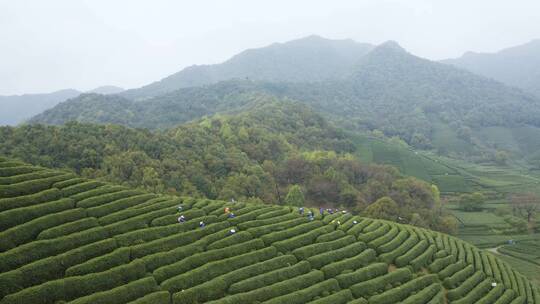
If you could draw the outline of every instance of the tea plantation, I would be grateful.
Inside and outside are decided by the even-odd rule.
[[[313,220],[295,208],[267,205],[255,205],[157,195],[80,178],[68,173],[30,166],[13,160],[0,159],[0,304],[15,303],[153,303],[333,303],[485,303],[540,304],[540,293],[525,277],[494,256],[454,237],[415,227],[354,216],[343,212],[321,215],[315,210]],[[223,211],[228,207],[235,217]],[[182,214],[184,222],[177,222]]]

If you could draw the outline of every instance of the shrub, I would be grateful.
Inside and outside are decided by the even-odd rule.
[[[405,304],[430,303],[430,300],[435,298],[438,293],[443,291],[442,290],[442,286],[438,283],[433,283],[415,294],[408,297],[400,303]]]
[[[339,239],[326,242],[317,243],[309,245],[296,249],[292,252],[297,258],[303,260],[315,255],[334,250],[341,248],[355,242],[355,238],[349,234],[348,236],[340,238]]]
[[[219,303],[225,304],[226,303],[234,304],[239,303],[248,303],[261,302],[311,286],[319,282],[323,281],[324,277],[323,272],[315,270],[300,276],[257,289],[248,292],[236,294],[214,301],[208,303],[216,304]]]
[[[148,227],[149,222],[158,217],[171,213],[171,209],[162,209],[160,210],[150,211],[140,215],[125,219],[115,223],[104,226],[108,231],[110,235],[115,235],[125,233],[131,231]]]
[[[284,295],[276,297],[265,302],[265,303],[272,304],[288,303],[293,304],[302,304],[307,302],[318,296],[319,296],[325,293],[329,293],[338,291],[340,289],[338,284],[335,279],[329,279],[306,288]]]
[[[0,212],[12,209],[31,206],[32,205],[36,205],[47,202],[56,200],[60,198],[61,194],[59,190],[55,188],[51,188],[37,193],[8,198],[0,198]]]
[[[418,237],[414,234],[410,234],[406,241],[404,242],[392,251],[379,255],[379,260],[389,263],[391,263],[398,257],[404,254],[408,251],[418,242]]]
[[[326,265],[330,264],[336,261],[355,256],[359,254],[366,249],[366,245],[360,242],[356,242],[342,248],[312,256],[306,260],[309,261],[313,268],[319,269]]]
[[[382,293],[369,298],[369,303],[376,304],[391,304],[400,302],[406,298],[407,296],[415,291],[420,290],[429,285],[437,282],[437,275],[425,275],[412,280],[401,285],[399,287],[393,288]]]
[[[107,233],[102,227],[96,227],[96,228],[66,236],[50,240],[41,240],[25,244],[0,254],[0,272],[12,270],[34,261],[59,254],[71,249],[75,248],[107,238]]]
[[[135,261],[129,264],[116,267],[104,272],[88,274],[89,275],[71,277],[47,282],[46,283],[28,288],[13,294],[7,295],[2,301],[7,304],[12,303],[53,303],[62,300],[71,300],[98,292],[110,289],[144,277],[146,271],[142,262]]]
[[[71,234],[72,233],[83,231],[92,228],[99,226],[99,224],[96,218],[91,218],[87,217],[80,220],[75,221],[67,223],[54,227],[44,230],[37,236],[37,240],[51,239]]]
[[[8,177],[16,175],[24,174],[34,172],[43,169],[37,167],[22,165],[24,166],[5,167],[1,167],[0,170],[0,177]]]
[[[125,248],[120,248],[112,252],[89,260],[77,265],[71,267],[66,270],[65,275],[66,277],[73,276],[78,276],[87,274],[91,273],[104,271],[119,265],[126,264],[130,262],[130,248],[123,247]]]
[[[63,211],[69,209],[74,208],[74,202],[69,199],[60,199],[60,200],[44,203],[37,205],[13,209],[5,211],[0,214],[0,230],[5,230],[9,228],[14,227],[18,225],[26,223],[36,218],[55,213]]]
[[[261,261],[267,260],[276,256],[277,252],[273,246],[234,256],[207,263],[202,266],[162,282],[161,286],[166,289],[173,292],[189,288],[208,281],[219,276],[227,273],[236,269],[255,264]]]
[[[480,272],[476,272],[466,280],[458,287],[454,289],[449,290],[447,294],[448,299],[452,301],[454,301],[466,295],[478,284],[482,281],[485,277],[484,273]]]
[[[225,238],[212,243],[205,249],[209,250],[218,249],[228,247],[237,244],[246,242],[253,239],[253,238],[250,233],[249,233],[245,231],[241,231],[234,234]]]
[[[479,298],[481,299],[476,299],[476,304],[487,304],[494,303],[502,296],[505,289],[503,285],[500,284],[493,288],[488,292],[488,294],[483,297]],[[488,289],[492,287],[488,286],[489,287]]]
[[[106,184],[96,181],[87,181],[85,182],[79,183],[63,188],[57,184],[55,186],[61,190],[64,197],[68,197],[74,195],[88,191],[102,186]]]
[[[139,195],[114,201],[110,203],[94,207],[87,209],[89,216],[96,217],[98,218],[111,213],[127,208],[137,205],[155,197],[155,194],[142,194]]]
[[[52,171],[46,170],[40,170],[32,172],[23,174],[22,174],[5,177],[0,177],[0,185],[9,185],[32,180],[46,178],[62,174],[61,172]]]
[[[343,237],[347,234],[341,230],[336,230],[329,233],[318,236],[315,242],[317,243],[333,241]],[[350,236],[352,237],[353,236],[349,235]]]
[[[430,245],[424,252],[415,258],[409,263],[413,269],[413,270],[418,271],[421,267],[425,266],[429,263],[430,263],[432,259],[436,249],[435,245]]]
[[[394,225],[392,225],[390,230],[388,232],[381,236],[367,243],[368,246],[375,249],[389,242],[399,233],[399,229]]]
[[[71,196],[70,198],[77,202],[94,197],[111,194],[117,192],[124,190],[128,190],[126,188],[122,186],[110,185],[106,185],[87,191],[77,194]]]
[[[427,242],[428,241],[422,240],[421,241],[417,243],[409,250],[400,256],[396,258],[395,262],[396,266],[401,267],[403,267],[407,265],[414,259],[424,253],[428,246],[429,246]]]
[[[142,243],[156,240],[160,238],[170,236],[174,234],[189,231],[195,229],[199,227],[199,221],[203,221],[208,225],[216,222],[218,217],[212,216],[203,216],[205,217],[196,218],[184,223],[180,224],[174,224],[165,226],[151,227],[137,230],[114,236],[114,238],[118,241],[119,245],[124,246],[129,246]]]
[[[307,303],[312,304],[345,304],[353,300],[353,297],[351,291],[347,289],[346,289],[334,293],[328,296],[309,302]]]
[[[152,204],[143,207],[137,208],[130,208],[126,209],[104,216],[99,219],[100,225],[108,225],[116,223],[135,217],[151,212],[161,210],[166,210],[170,213],[174,213],[178,204],[179,200],[162,200],[161,196],[155,199],[160,199],[160,201],[156,201]],[[140,205],[136,206],[139,207]]]
[[[300,247],[313,243],[318,236],[331,232],[334,228],[328,225],[326,225],[315,229],[306,233],[299,235],[280,241],[274,242],[272,245],[276,247],[280,252],[288,252]]]
[[[324,275],[328,278],[334,277],[346,270],[354,270],[359,268],[365,266],[376,259],[376,252],[372,249],[367,249],[358,255],[339,261],[333,263],[322,267],[321,270],[326,274]]]
[[[182,213],[176,213],[156,218],[155,219],[151,221],[151,225],[154,226],[161,226],[173,224],[178,223],[178,217],[182,215],[184,215],[187,221],[204,216],[206,216],[206,214],[203,210],[199,209],[189,209],[189,210],[181,212]]]
[[[256,237],[260,237],[267,246],[275,242],[283,240],[298,235],[302,234],[322,226],[323,224],[319,221],[312,221],[314,222],[309,222],[296,226],[292,227],[290,223],[286,222],[273,225],[264,226],[259,228],[263,228],[268,227],[264,231],[262,237],[260,233],[253,233],[252,231],[257,228],[248,229],[248,233],[249,232]]]
[[[462,261],[458,261],[458,262],[451,264],[446,267],[442,270],[438,272],[438,275],[441,280],[443,280],[448,277],[451,276],[457,272],[461,270],[466,266],[464,262]]]
[[[163,252],[159,252],[145,256],[140,258],[145,264],[148,271],[152,271],[166,265],[172,264],[187,257],[203,252],[204,248],[200,242],[195,243],[183,246],[167,251]]]
[[[2,232],[0,232],[0,251],[5,251],[7,250],[28,242],[34,240],[41,231],[64,223],[80,219],[86,216],[86,213],[84,209],[72,209],[43,216],[16,226]]]
[[[455,258],[454,256],[449,255],[447,256],[435,259],[428,267],[428,268],[431,273],[437,273],[439,272],[446,267],[454,262]]]
[[[231,257],[234,256],[243,254],[251,251],[259,249],[264,247],[264,245],[260,239],[257,239],[225,248],[215,249],[195,254],[172,264],[161,267],[155,270],[153,274],[157,281],[163,286],[170,286],[171,283],[164,281],[175,276],[186,272],[210,262]],[[166,288],[173,292],[174,289]]]
[[[481,298],[492,288],[491,285],[491,281],[490,279],[486,279],[478,284],[479,285],[471,286],[472,290],[469,292],[462,298],[458,300],[453,301],[452,303],[461,304],[478,303]],[[488,303],[492,303],[494,302],[490,302]]]
[[[146,277],[109,290],[96,293],[80,298],[79,298],[69,303],[74,304],[97,304],[120,303],[125,303],[129,301],[134,300],[147,294],[159,290],[155,280],[151,277]]]
[[[82,178],[74,176],[73,177],[66,180],[55,183],[53,186],[59,189],[62,189],[76,184],[81,183],[88,181],[87,179]]]
[[[132,301],[126,304],[170,304],[171,296],[169,292],[167,291],[156,291],[136,300]]]
[[[390,241],[376,248],[377,253],[385,253],[390,252],[394,250],[400,245],[404,242],[406,241],[409,236],[409,232],[405,230],[401,230],[403,231],[400,231],[396,237],[395,237]]]
[[[296,258],[291,255],[283,255],[277,257],[244,267],[237,269],[208,281],[204,283],[175,294],[172,301],[176,304],[193,303],[204,303],[224,296],[227,290],[231,284],[265,273],[288,266],[296,263]]]
[[[349,273],[337,275],[336,278],[338,280],[339,284],[342,288],[348,288],[351,286],[360,282],[366,281],[383,275],[388,272],[388,265],[385,263],[374,263],[365,267],[357,269],[356,271]]]
[[[368,219],[366,218],[364,219],[355,225],[354,225],[349,229],[347,230],[347,234],[350,234],[355,236],[356,238],[365,228],[373,223],[375,223],[379,222],[372,219]]]
[[[17,196],[32,194],[51,188],[54,183],[58,181],[64,180],[72,176],[71,174],[63,174],[50,177],[32,180],[22,182],[14,184],[6,185],[0,185],[0,198],[16,197]]]
[[[119,199],[135,196],[142,194],[138,191],[132,190],[123,190],[115,192],[103,194],[98,194],[95,196],[91,196],[77,201],[77,207],[85,208],[89,208],[102,205]],[[94,192],[100,189],[102,188],[82,193],[74,196],[75,197],[79,197],[86,193]]]
[[[310,272],[311,268],[310,264],[306,261],[303,261],[291,266],[264,273],[248,279],[240,281],[231,285],[229,289],[229,294],[234,294],[246,292],[274,284],[275,283],[287,280],[301,275]]]
[[[278,216],[271,218],[260,219],[260,215],[256,220],[246,221],[248,222],[239,223],[238,226],[241,229],[246,229],[269,225],[290,220],[299,218],[299,216],[295,214],[291,213],[287,213],[284,215]],[[276,212],[277,211],[273,211],[272,213]],[[276,210],[279,211],[281,210]]]
[[[285,215],[290,215],[297,216],[296,214],[292,213],[286,208],[281,208],[276,210],[259,215],[256,219],[257,220],[262,220],[276,218],[281,217]]]
[[[357,236],[357,240],[367,243],[386,234],[390,230],[390,226],[387,224],[385,224],[372,231],[365,233],[360,234]]]
[[[355,297],[358,298],[364,296],[368,296],[373,294],[379,291],[383,291],[387,286],[408,281],[412,278],[412,272],[407,268],[401,268],[387,274],[365,281],[358,283],[349,287]]]
[[[449,289],[454,288],[456,288],[461,283],[475,272],[474,266],[472,265],[468,265],[468,266],[456,272],[450,276],[446,277],[443,282],[443,285]]]
[[[183,246],[194,242],[207,235],[223,229],[229,226],[229,223],[225,222],[211,224],[202,229],[193,230],[178,234],[172,235],[158,239],[142,244],[136,245],[132,247],[132,258],[138,258],[143,257],[150,254],[174,249],[180,246]]]
[[[236,225],[240,223],[252,220],[254,220],[259,216],[263,214],[268,213],[277,209],[279,210],[282,207],[275,206],[274,207],[270,207],[260,208],[251,212],[243,214],[234,214],[237,216],[233,218],[229,218],[228,220],[232,225]]]

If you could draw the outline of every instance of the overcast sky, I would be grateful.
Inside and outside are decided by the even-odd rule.
[[[261,47],[274,42],[283,42],[313,34],[336,39],[351,38],[357,41],[376,44],[389,40],[395,40],[411,53],[430,59],[440,59],[459,56],[466,51],[491,52],[540,38],[540,0],[534,0],[403,0],[399,1],[371,0],[333,0],[195,0],[191,1],[151,0],[143,1],[121,0],[0,0],[0,95],[46,92],[67,88],[86,90],[103,85],[115,85],[127,88],[137,87],[162,78],[192,64],[218,63],[247,48]]]

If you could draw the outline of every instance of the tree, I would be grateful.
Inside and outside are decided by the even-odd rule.
[[[462,210],[471,212],[472,211],[478,211],[483,209],[483,204],[484,204],[486,200],[485,196],[481,193],[480,192],[476,192],[472,194],[462,194],[459,198],[459,205]]]
[[[530,225],[535,215],[540,209],[540,197],[533,193],[524,193],[522,194],[516,194],[511,197],[511,202],[513,207],[515,211],[517,211],[522,214],[524,213],[527,217],[527,221]]]
[[[293,185],[290,189],[285,199],[285,204],[288,205],[293,206],[297,206],[299,207],[304,206],[305,201],[304,194],[303,194],[299,185]]]
[[[389,197],[382,197],[375,202],[371,204],[366,208],[365,212],[366,216],[373,218],[385,219],[395,221],[398,217],[398,206],[396,202]]]

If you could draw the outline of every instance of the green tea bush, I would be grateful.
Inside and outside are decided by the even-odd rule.
[[[289,303],[292,304],[302,304],[307,302],[318,296],[319,296],[325,293],[329,293],[338,291],[340,289],[338,284],[335,279],[329,279],[306,288],[284,295],[276,297],[264,302],[264,303],[271,304]]]
[[[128,190],[128,189],[122,186],[112,185],[106,185],[87,191],[73,195],[70,198],[77,202],[88,199],[93,197],[97,197],[110,194],[124,190]]]
[[[239,223],[238,226],[241,229],[246,230],[246,229],[269,225],[294,219],[299,218],[299,216],[295,214],[287,212],[286,214],[274,217],[262,219],[260,219],[260,216],[255,220]],[[280,212],[282,210],[278,210],[268,213],[268,214],[276,212]]]
[[[301,225],[307,223],[307,219],[303,218],[295,218],[290,220],[281,222],[275,222],[271,224],[247,229],[247,231],[255,237],[260,237],[264,235],[271,234],[271,233],[281,231]],[[323,226],[321,224],[314,226]]]
[[[471,290],[485,278],[485,274],[481,272],[475,272],[473,275],[468,278],[460,285],[456,288],[452,289],[448,291],[447,296],[450,301],[454,301],[463,297],[468,294]]]
[[[390,230],[388,232],[381,236],[367,243],[368,246],[375,249],[389,242],[396,237],[396,236],[399,232],[399,230],[396,225],[392,225]]]
[[[486,304],[495,303],[503,294],[505,290],[504,286],[500,284],[490,290],[484,297],[482,297],[475,302],[477,304]]]
[[[339,239],[345,236],[346,234],[344,231],[340,230],[337,230],[318,236],[315,242],[317,243],[334,241],[335,240]],[[350,236],[352,237],[353,236],[349,235]]]
[[[423,267],[429,264],[432,260],[435,253],[436,248],[435,245],[430,245],[425,251],[415,258],[409,263],[415,272],[416,271],[420,270],[422,266]]]
[[[68,235],[72,233],[80,232],[85,230],[99,226],[99,223],[96,218],[87,217],[82,219],[64,224],[44,230],[37,236],[37,240],[51,239]]]
[[[95,272],[105,271],[114,267],[121,265],[126,264],[130,262],[130,248],[124,247],[125,248],[120,248],[112,252],[89,260],[77,265],[71,267],[66,270],[65,275],[67,277],[74,276],[78,276],[88,274]]]
[[[275,242],[290,238],[310,231],[317,228],[321,227],[323,224],[319,221],[314,221],[295,226],[290,228],[286,226],[282,226],[281,229],[286,229],[284,230],[276,231],[275,228],[270,230],[260,237],[264,242],[267,245],[273,244]],[[248,229],[248,232],[252,233],[252,229]],[[274,230],[275,232],[270,232]],[[253,235],[256,236],[257,234]]]
[[[114,201],[106,204],[94,207],[87,209],[88,215],[97,218],[113,213],[117,211],[137,205],[155,197],[155,194],[143,194],[139,195]]]
[[[85,182],[79,183],[63,188],[57,184],[54,186],[60,189],[61,189],[63,197],[67,197],[88,191],[105,185],[104,183],[96,181],[87,181]]]
[[[338,261],[324,266],[320,269],[325,273],[325,278],[331,278],[336,276],[346,270],[354,270],[365,266],[376,259],[376,252],[371,248],[365,250],[361,253],[355,256]]]
[[[178,223],[178,217],[182,215],[184,215],[187,221],[204,216],[206,216],[206,213],[201,209],[189,209],[189,210],[178,213],[170,214],[171,212],[170,213],[169,211],[169,215],[164,215],[161,217],[156,218],[151,221],[151,226],[163,226]]]
[[[53,227],[69,222],[78,220],[86,216],[86,213],[84,209],[71,209],[60,212],[46,215],[32,220],[16,226],[2,232],[0,232],[0,251],[4,251],[34,240],[41,231]]]
[[[236,269],[255,264],[261,261],[264,261],[276,256],[277,252],[274,247],[267,247],[258,250],[232,256],[204,264],[199,267],[174,277],[162,282],[161,286],[171,292],[175,292],[195,286],[211,280],[219,276],[227,273]]]
[[[155,270],[153,274],[157,281],[164,285],[168,285],[163,281],[196,268],[210,262],[228,258],[262,248],[265,246],[260,239],[255,239],[250,241],[249,241],[224,248],[217,249],[201,252],[185,258],[172,264],[161,267]]]
[[[342,248],[312,256],[306,260],[309,261],[313,268],[319,269],[324,266],[343,259],[348,258],[355,256],[359,254],[366,249],[366,245],[361,242],[356,242]]]
[[[54,171],[44,170],[39,170],[33,172],[5,177],[0,177],[0,185],[7,185],[14,184],[22,182],[29,181],[37,179],[41,179],[59,175],[63,173]]]
[[[154,253],[140,258],[145,264],[148,271],[152,271],[166,265],[172,264],[187,257],[203,252],[204,248],[202,244],[197,242],[191,244],[183,246],[167,251]]]
[[[389,304],[398,303],[407,298],[411,294],[416,291],[420,290],[432,284],[437,282],[437,275],[429,275],[421,276],[417,278],[402,284],[398,287],[390,289],[380,294],[373,296],[369,298],[369,303],[376,304]]]
[[[472,290],[463,297],[458,300],[452,300],[452,303],[463,304],[474,304],[478,303],[480,299],[484,297],[492,287],[491,286],[492,281],[491,279],[487,279],[483,281],[474,286],[472,286]],[[494,302],[489,302],[492,303]]]
[[[392,240],[384,244],[383,244],[376,248],[376,251],[381,254],[382,253],[386,253],[390,252],[394,250],[409,238],[409,232],[405,230],[401,230]]]
[[[99,206],[116,200],[134,196],[142,194],[138,191],[132,190],[120,190],[122,191],[117,191],[110,193],[98,194],[88,197],[77,200],[77,207],[84,208],[89,208]],[[94,192],[101,190],[101,186],[100,188],[73,196],[74,197],[78,197],[80,198],[82,194]],[[109,188],[105,188],[105,190],[109,190]]]
[[[293,278],[307,273],[311,271],[311,267],[309,263],[305,261],[302,261],[294,265],[265,273],[259,275],[245,280],[240,281],[231,285],[229,289],[229,294],[235,294],[239,293],[246,292],[267,286]]]
[[[446,278],[451,276],[457,272],[465,268],[467,266],[466,265],[463,261],[459,261],[455,263],[450,265],[449,265],[442,270],[438,272],[438,275],[441,280],[443,280]]]
[[[30,166],[22,165],[24,166],[5,167],[1,167],[0,170],[0,177],[8,177],[16,175],[24,174],[34,172],[39,170],[43,170],[43,169],[31,166]]]
[[[72,304],[97,304],[120,303],[125,303],[129,301],[135,300],[147,294],[152,293],[158,289],[157,283],[155,281],[152,277],[146,277],[109,290],[95,293],[75,300],[70,302]]]
[[[43,191],[50,188],[55,182],[69,178],[70,175],[63,174],[50,177],[27,181],[9,185],[0,185],[0,198],[6,198],[19,196],[32,194]]]
[[[411,261],[425,252],[429,245],[426,240],[421,240],[421,241],[417,243],[410,249],[403,254],[399,256],[395,259],[395,264],[399,267],[403,267],[409,264]]]
[[[171,296],[169,292],[167,291],[157,291],[135,300],[127,303],[128,304],[170,304],[171,302]]]
[[[388,265],[385,263],[374,263],[365,267],[357,269],[353,272],[338,275],[336,278],[338,280],[339,284],[342,288],[348,288],[353,285],[368,280],[387,274],[388,270]]]
[[[55,201],[43,203],[42,204],[8,210],[0,213],[0,231],[2,231],[28,222],[36,218],[74,208],[75,204],[72,200],[66,198]]]
[[[315,255],[335,250],[339,249],[348,245],[355,242],[355,238],[349,234],[348,236],[340,238],[339,239],[326,242],[316,243],[312,244],[293,250],[293,254],[299,259],[303,260]]]
[[[167,200],[161,201],[162,197],[155,198],[160,200],[160,201],[156,201],[152,204],[144,207],[136,208],[130,208],[126,209],[113,213],[104,216],[99,219],[100,224],[104,226],[120,222],[151,212],[163,210],[169,213],[175,213],[176,209],[178,205],[178,200]]]
[[[308,302],[310,304],[345,304],[353,300],[353,297],[351,291],[347,289],[345,289],[319,299]]]
[[[418,241],[418,237],[414,234],[410,234],[406,241],[393,250],[389,252],[379,255],[379,260],[387,263],[391,263],[396,260],[396,258],[403,255],[407,252],[414,246],[416,245]]]
[[[57,200],[62,196],[59,190],[55,188],[50,188],[37,193],[8,198],[0,198],[0,212],[12,209],[31,206],[32,205],[36,205],[47,202]]]
[[[446,288],[450,289],[458,287],[460,283],[461,283],[475,272],[474,266],[473,265],[469,265],[464,268],[447,277],[443,279],[443,284]]]
[[[288,252],[298,248],[306,245],[311,244],[315,241],[318,236],[334,231],[334,227],[327,225],[315,229],[303,234],[299,235],[280,241],[274,242],[272,245],[276,247],[279,251],[284,252]]]
[[[435,259],[428,267],[429,271],[432,273],[437,273],[454,262],[455,261],[455,257],[454,257],[450,255],[447,256]]]
[[[390,231],[390,226],[387,224],[383,224],[378,228],[372,231],[365,233],[360,234],[357,236],[357,240],[367,243],[380,237],[384,235]]]
[[[433,283],[415,294],[412,295],[408,297],[399,303],[406,304],[411,304],[426,303],[430,302],[430,300],[435,298],[436,295],[440,292],[442,292],[442,286],[438,283]]]
[[[358,283],[349,287],[356,298],[373,295],[374,294],[385,290],[389,286],[393,285],[397,283],[403,283],[410,280],[412,277],[411,271],[407,268],[401,268],[387,274],[365,281]]]
[[[324,280],[324,274],[316,269],[306,274],[302,275],[283,281],[267,286],[262,287],[248,292],[231,295],[215,301],[207,302],[213,304],[226,304],[247,303],[262,302],[276,297],[294,292],[301,289],[306,288]]]
[[[212,244],[208,245],[206,249],[211,250],[223,248],[242,243],[252,240],[253,238],[250,233],[249,233],[245,231],[240,231],[242,232],[236,232],[236,233],[225,238],[212,243]]]

